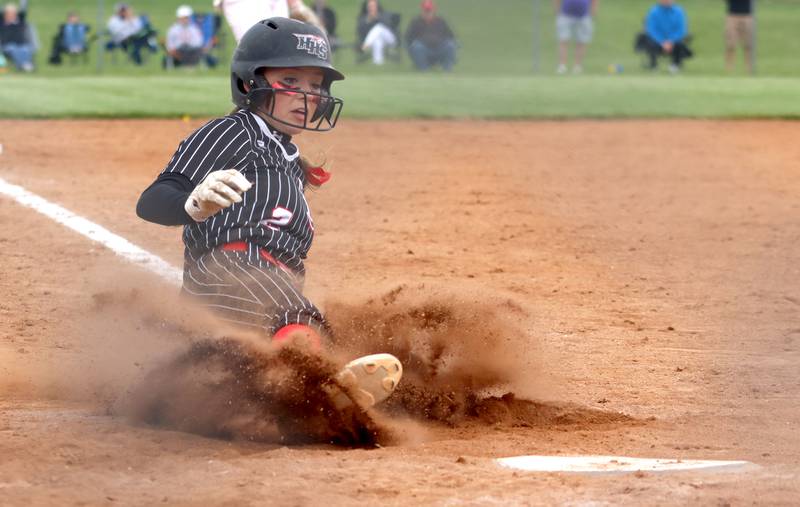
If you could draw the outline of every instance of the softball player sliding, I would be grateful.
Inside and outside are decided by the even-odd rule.
[[[331,83],[345,77],[331,65],[329,41],[317,27],[294,20],[276,17],[258,22],[245,33],[235,51],[231,66],[231,94],[237,109],[229,115],[212,120],[184,139],[162,173],[142,194],[136,207],[139,217],[161,225],[183,225],[184,259],[183,292],[227,321],[264,331],[276,343],[301,340],[319,348],[332,338],[331,330],[321,312],[303,295],[304,261],[313,240],[314,228],[304,189],[322,185],[330,176],[324,169],[308,165],[290,138],[305,131],[326,131],[335,127],[343,102],[330,94]],[[403,373],[399,360],[388,354],[378,354],[351,361],[340,374],[341,381],[354,387],[362,405],[373,405],[390,395]],[[338,401],[347,404],[342,394]]]

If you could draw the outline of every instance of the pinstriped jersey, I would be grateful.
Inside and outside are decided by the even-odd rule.
[[[163,173],[179,173],[188,177],[196,187],[210,172],[226,169],[237,169],[254,185],[242,195],[242,201],[222,210],[201,223],[193,223],[184,227],[183,236],[187,259],[194,259],[220,245],[241,241],[265,248],[272,256],[295,272],[304,273],[303,261],[307,256],[313,237],[313,224],[308,204],[304,195],[306,178],[299,162],[299,149],[291,141],[291,137],[276,130],[255,114],[243,109],[232,114],[212,120],[183,140]]]

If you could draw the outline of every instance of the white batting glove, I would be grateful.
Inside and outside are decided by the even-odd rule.
[[[184,207],[189,216],[197,222],[201,222],[225,208],[242,201],[241,194],[251,188],[252,184],[236,169],[228,169],[211,172],[191,193],[185,203]]]

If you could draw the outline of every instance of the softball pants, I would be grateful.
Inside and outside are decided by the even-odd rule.
[[[251,328],[261,329],[271,337],[281,328],[290,324],[308,325],[321,334],[330,336],[330,329],[320,311],[301,293],[302,278],[283,267],[256,245],[248,244],[246,249],[234,250],[218,248],[194,258],[188,252],[185,257],[183,292],[189,295],[199,304],[215,313],[220,319]]]

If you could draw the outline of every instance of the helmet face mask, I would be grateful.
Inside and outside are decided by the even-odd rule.
[[[286,18],[270,18],[257,23],[247,31],[240,41],[234,53],[231,65],[231,82],[232,100],[238,107],[260,113],[282,124],[305,130],[323,131],[333,129],[344,104],[341,99],[330,95],[330,87],[333,81],[344,79],[343,75],[332,66],[330,59],[330,47],[327,39],[321,31],[312,25]],[[322,72],[323,78],[319,93],[285,88],[278,83],[270,84],[264,75],[264,70],[270,68],[295,68],[299,67],[319,68]],[[302,124],[274,117],[275,100],[280,93],[303,94],[306,116]],[[316,104],[316,110],[309,119],[308,106],[312,102]]]
[[[247,96],[251,103],[250,110],[258,112],[274,121],[287,126],[299,129],[313,131],[327,131],[333,129],[336,124],[344,102],[339,98],[322,93],[309,92],[281,87],[277,83],[271,87],[251,89]],[[305,114],[302,122],[293,122],[275,115],[275,105],[281,96],[294,97],[302,95]],[[314,113],[309,116],[309,112],[314,105]]]

